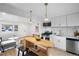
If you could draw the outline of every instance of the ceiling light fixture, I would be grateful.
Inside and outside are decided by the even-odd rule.
[[[32,22],[32,10],[30,10],[30,22]]]
[[[48,3],[45,3],[45,19],[43,19],[47,22],[48,21],[47,12],[47,7]]]
[[[4,12],[2,12],[2,15],[6,15],[6,13]]]

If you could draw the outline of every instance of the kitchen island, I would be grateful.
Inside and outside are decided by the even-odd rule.
[[[50,48],[54,47],[54,44],[51,42],[47,40],[40,39],[40,41],[37,41],[35,37],[29,36],[25,36],[27,37],[23,37],[22,41],[21,39],[21,44],[26,48],[28,48],[28,53],[32,51],[34,53],[40,56],[47,56],[48,54],[49,47]]]

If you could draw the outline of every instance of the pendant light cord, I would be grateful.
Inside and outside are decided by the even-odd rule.
[[[32,20],[32,10],[30,10],[30,23]]]
[[[45,18],[47,18],[47,7],[48,3],[45,3],[45,9],[46,7],[45,14]]]

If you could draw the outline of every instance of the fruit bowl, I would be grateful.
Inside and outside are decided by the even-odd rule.
[[[36,38],[37,41],[40,41],[42,39]]]
[[[36,36],[35,39],[38,41],[42,40],[39,38],[41,37]]]

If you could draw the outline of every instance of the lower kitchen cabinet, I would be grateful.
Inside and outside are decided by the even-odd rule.
[[[66,38],[65,37],[55,36],[53,38],[55,47],[62,50],[66,51]]]
[[[60,39],[60,49],[64,50],[65,52],[66,50],[66,38],[62,38],[64,39]]]

